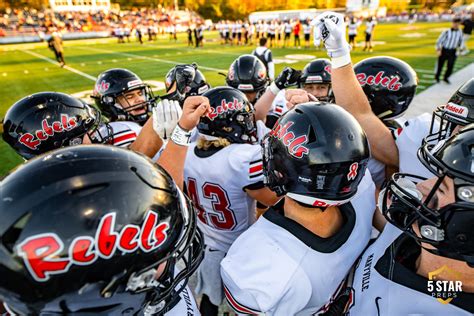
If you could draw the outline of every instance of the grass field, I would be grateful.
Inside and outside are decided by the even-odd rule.
[[[170,42],[167,36],[155,42],[117,44],[115,39],[79,40],[65,43],[65,58],[69,68],[61,68],[52,63],[53,55],[44,43],[10,45],[0,46],[0,77],[2,81],[0,88],[0,120],[4,115],[8,108],[17,100],[29,94],[41,91],[58,91],[72,94],[93,89],[94,79],[99,73],[110,68],[121,67],[132,70],[145,80],[163,81],[166,73],[174,64],[197,62],[208,80],[214,86],[225,84],[224,77],[218,74],[227,70],[231,62],[241,54],[250,53],[254,46],[237,46],[229,47],[220,45],[217,32],[205,33],[206,42],[203,49],[187,48],[185,34],[179,35],[177,43]],[[359,46],[352,54],[354,63],[369,56],[386,55],[401,58],[410,64],[417,71],[420,81],[419,92],[434,84],[433,71],[436,59],[434,48],[435,41],[442,30],[449,27],[449,23],[420,23],[410,27],[405,24],[381,24],[377,26],[374,40],[376,45],[373,53],[362,52]],[[276,60],[276,72],[289,65],[301,70],[308,61],[308,55],[319,57],[326,57],[326,53],[322,50],[289,48],[272,48],[273,55]],[[0,139],[0,177],[23,160]],[[458,58],[455,71],[474,61],[474,53]],[[357,39],[358,43],[363,40],[362,29]],[[474,50],[471,40],[469,47]]]

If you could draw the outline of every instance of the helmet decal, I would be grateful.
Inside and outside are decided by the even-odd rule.
[[[50,125],[45,117],[42,122],[42,129],[36,131],[32,133],[26,133],[21,136],[18,141],[30,149],[36,150],[39,145],[50,137],[56,133],[60,133],[71,130],[78,126],[77,118],[73,117],[70,117],[66,114],[61,114],[61,118],[60,121],[53,121]]]
[[[303,135],[296,137],[293,131],[289,131],[289,128],[294,125],[294,122],[289,121],[283,126],[277,124],[274,129],[270,132],[270,136],[273,136],[281,140],[287,149],[290,155],[291,155],[298,159],[302,158],[309,153],[309,149],[304,146],[308,140],[307,135]]]
[[[234,76],[235,71],[234,68],[234,64],[232,64],[229,69],[229,71],[227,75],[228,80],[234,80],[235,77]]]
[[[96,86],[96,91],[98,91],[100,93],[104,93],[109,89],[110,85],[110,83],[109,83],[104,80],[101,80]]]
[[[226,112],[230,110],[240,110],[244,108],[244,103],[234,98],[232,102],[228,102],[224,99],[221,100],[221,104],[215,108],[211,108],[211,112],[207,114],[207,117],[212,121],[219,115]]]
[[[394,76],[392,77],[386,76],[384,71],[380,71],[375,75],[368,75],[365,73],[357,73],[356,76],[361,86],[369,85],[374,86],[380,85],[386,88],[391,91],[398,91],[402,88],[402,84],[399,76]]]
[[[17,246],[17,251],[32,277],[39,282],[49,281],[50,275],[63,273],[69,270],[73,264],[83,266],[90,265],[99,258],[109,259],[116,254],[117,249],[123,253],[130,253],[139,250],[146,252],[150,252],[164,244],[168,237],[167,232],[169,228],[169,224],[164,222],[157,225],[159,217],[157,213],[149,210],[146,215],[141,227],[134,225],[127,224],[118,232],[114,232],[116,213],[114,212],[109,213],[102,217],[94,237],[86,236],[80,236],[75,238],[69,246],[67,257],[58,258],[60,253],[64,248],[64,242],[54,233],[44,233],[32,236],[26,239]]]
[[[448,103],[445,107],[445,111],[450,112],[457,115],[467,118],[469,112],[467,107],[455,104],[456,103],[449,102]]]
[[[128,88],[139,85],[143,83],[141,80],[133,80],[128,82],[127,83],[127,87],[130,87]]]

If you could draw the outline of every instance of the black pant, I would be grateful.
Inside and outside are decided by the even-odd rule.
[[[438,81],[445,62],[447,59],[447,69],[444,75],[444,79],[448,79],[452,73],[454,66],[456,58],[456,49],[448,49],[442,48],[441,53],[442,54],[438,57],[437,68],[435,78]]]
[[[61,63],[65,64],[64,57],[62,52],[59,52],[55,50],[54,51],[56,59],[59,63]]]

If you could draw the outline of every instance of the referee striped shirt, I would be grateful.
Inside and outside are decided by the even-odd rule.
[[[453,28],[443,31],[436,42],[436,47],[438,50],[442,48],[447,49],[453,49],[460,48],[462,44],[463,40],[463,35],[461,30],[459,29],[451,29]]]

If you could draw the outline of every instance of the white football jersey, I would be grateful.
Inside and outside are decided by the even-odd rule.
[[[351,35],[356,35],[357,33],[357,29],[359,25],[356,21],[355,23],[349,23],[348,26],[348,34]]]
[[[166,316],[178,316],[189,315],[187,316],[196,315],[201,315],[198,308],[195,300],[189,286],[185,286],[187,287],[179,294],[180,298],[179,302],[169,311],[164,314]]]
[[[376,186],[380,188],[385,180],[386,176],[385,169],[385,164],[371,157],[368,162],[367,168],[369,170],[373,180]]]
[[[359,186],[358,192],[351,202],[339,207],[346,221],[342,229],[335,235],[329,238],[320,238],[296,222],[279,214],[272,209],[264,213],[253,226],[252,226],[236,240],[221,263],[221,274],[225,287],[226,298],[232,307],[239,313],[255,313],[262,312],[268,315],[310,315],[324,311],[341,288],[342,283],[351,267],[367,245],[371,233],[372,219],[375,207],[374,196],[375,187],[368,171],[367,171]]]
[[[431,114],[426,113],[407,120],[402,127],[392,132],[393,133],[399,154],[399,171],[402,173],[408,173],[429,178],[430,178],[434,175],[422,164],[418,158],[417,153],[422,144],[423,138],[429,134],[431,122]]]
[[[272,103],[272,105],[268,113],[269,115],[273,115],[279,117],[281,116],[288,111],[288,109],[286,105],[285,89],[283,89],[279,91],[279,92],[275,97]]]
[[[192,200],[198,214],[198,225],[204,235],[205,243],[208,247],[226,252],[235,239],[251,225],[255,222],[256,217],[255,210],[256,202],[245,192],[245,188],[258,189],[263,187],[263,175],[262,154],[260,144],[232,144],[211,154],[211,151],[201,151],[196,148],[197,143],[192,143],[188,148],[184,173],[184,178],[188,195]],[[257,128],[259,141],[268,130],[261,121],[257,121]]]
[[[419,247],[414,240],[389,223],[388,222],[379,237],[363,254],[355,272],[352,288],[352,298],[348,314],[357,316],[362,315],[401,315],[437,315],[441,316],[450,315],[474,315],[474,294],[464,293],[457,293],[458,297],[453,299],[449,304],[442,304],[434,298],[428,290],[428,280],[414,272],[414,268],[409,268],[410,265],[399,262],[399,258],[404,258],[405,262],[415,261]]]
[[[131,144],[135,141],[140,132],[142,127],[138,124],[134,122],[126,121],[116,121],[108,123],[112,129],[113,139],[113,145],[115,146],[127,148]],[[107,126],[103,126],[99,130],[100,135],[107,135]]]

